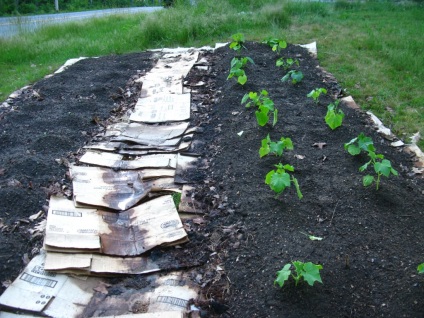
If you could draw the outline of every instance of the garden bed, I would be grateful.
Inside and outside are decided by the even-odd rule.
[[[256,64],[245,66],[248,82],[242,86],[233,79],[227,80],[231,59],[236,55],[228,46],[205,55],[211,65],[209,71],[192,71],[186,80],[194,85],[203,80],[205,84],[192,93],[192,124],[203,128],[202,133],[196,135],[192,151],[201,154],[202,168],[191,172],[191,179],[195,182],[197,199],[203,203],[207,212],[202,222],[187,221],[194,230],[188,235],[191,241],[185,247],[209,252],[209,260],[197,268],[199,284],[206,301],[197,303],[212,315],[233,317],[360,317],[371,316],[416,317],[423,313],[423,278],[417,275],[416,266],[424,260],[424,248],[421,243],[424,183],[412,171],[414,157],[395,147],[375,131],[367,115],[342,103],[341,107],[345,114],[343,125],[333,132],[324,121],[328,104],[343,92],[333,77],[323,71],[305,49],[290,45],[282,54],[299,59],[304,79],[296,85],[280,81],[285,72],[274,65],[278,55],[264,44],[248,43],[242,54],[251,57]],[[1,114],[0,190],[2,229],[0,236],[2,268],[0,279],[5,284],[16,277],[26,261],[39,251],[43,236],[33,236],[28,231],[36,223],[27,219],[45,206],[49,194],[66,191],[71,188],[66,166],[55,160],[65,158],[72,160],[80,155],[80,148],[101,130],[111,111],[115,114],[126,110],[116,108],[125,98],[120,88],[131,87],[130,76],[152,68],[154,60],[151,52],[83,60],[59,74],[39,82],[14,101],[15,111],[4,110]],[[365,188],[362,184],[362,173],[357,169],[367,161],[364,155],[352,156],[345,151],[343,145],[362,132],[372,137],[377,152],[383,154],[399,173],[398,177],[382,178],[379,191],[373,186]],[[281,289],[273,285],[276,274],[285,264],[297,260],[322,264],[321,276],[323,284],[316,283],[313,287],[301,282],[296,288],[292,280]],[[258,126],[253,109],[246,109],[240,102],[245,93],[266,89],[278,109],[277,125]],[[265,182],[265,175],[279,162],[292,164],[304,198],[299,200],[293,186],[277,198]],[[287,136],[293,141],[294,149],[285,151],[281,159],[274,156],[259,157],[260,142],[268,133],[273,141]],[[125,277],[111,280],[110,295],[117,290],[113,285],[137,286],[142,277]],[[306,96],[313,88],[326,87],[328,94],[320,97],[318,104]],[[307,235],[322,237],[322,241],[311,241]]]

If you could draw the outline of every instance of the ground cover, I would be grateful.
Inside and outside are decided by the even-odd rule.
[[[202,133],[196,135],[192,151],[202,155],[202,167],[192,171],[192,180],[196,181],[196,197],[208,211],[202,223],[184,222],[192,228],[186,249],[194,248],[210,253],[208,262],[197,268],[196,280],[207,300],[199,304],[211,315],[227,317],[359,317],[370,316],[417,317],[423,312],[423,278],[417,275],[416,267],[422,262],[424,253],[420,238],[422,229],[423,181],[412,173],[412,157],[396,148],[374,131],[365,115],[341,103],[339,107],[346,113],[342,126],[332,131],[324,121],[328,104],[343,92],[335,79],[317,67],[318,63],[304,49],[290,45],[280,54],[298,59],[300,65],[293,67],[305,76],[298,84],[280,81],[287,71],[275,66],[278,56],[268,45],[248,42],[243,53],[255,62],[244,67],[248,80],[243,86],[228,77],[231,59],[238,54],[226,47],[205,55],[211,63],[210,71],[191,72],[185,81],[194,85],[201,80],[206,84],[197,88],[192,97],[193,116],[191,124],[202,127]],[[79,149],[103,128],[104,122],[124,99],[121,88],[132,85],[130,76],[149,69],[154,62],[150,52],[83,60],[62,73],[37,83],[13,103],[14,111],[2,110],[1,117],[0,191],[2,227],[0,235],[2,267],[0,278],[4,286],[17,275],[27,260],[37,253],[42,241],[41,235],[33,237],[28,231],[36,224],[27,218],[42,209],[49,194],[60,192],[69,193],[71,186],[65,165],[80,155]],[[379,191],[374,186],[364,188],[359,167],[367,161],[364,155],[352,157],[342,146],[363,132],[372,138],[377,152],[382,153],[399,173],[398,177],[382,178]],[[293,281],[285,283],[282,289],[273,285],[277,273],[285,264],[298,260],[322,265],[321,275],[323,284],[316,283],[313,287],[301,282],[296,288]],[[265,175],[280,162],[294,166],[293,176],[297,179],[303,196],[300,201],[293,186],[285,190],[278,198],[265,182]],[[259,126],[254,107],[247,108],[241,103],[244,94],[266,90],[278,111],[278,121]],[[261,141],[269,134],[273,142],[283,137],[292,139],[294,150],[285,149],[281,158],[271,155],[260,158]],[[110,279],[107,294],[101,293],[103,298],[111,297],[121,290],[143,285],[143,277],[128,277]],[[316,88],[326,88],[327,94],[320,95],[318,104],[306,95]],[[321,237],[322,241],[311,241],[307,235]],[[220,269],[209,267],[218,261]],[[187,252],[187,260],[197,255]],[[94,314],[88,310],[86,316]]]

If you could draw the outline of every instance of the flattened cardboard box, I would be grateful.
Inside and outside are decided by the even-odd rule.
[[[184,121],[190,118],[190,105],[191,94],[158,94],[152,96],[139,99],[135,107],[134,111],[130,116],[131,121],[150,123],[156,123],[172,121]]]
[[[83,279],[74,278],[61,274],[48,272],[44,270],[45,254],[40,254],[33,259],[13,283],[6,290],[0,297],[0,304],[7,307],[33,312],[35,312],[54,317],[75,317],[80,315],[93,296],[94,292],[94,288],[98,286],[101,280],[99,278],[87,277]]]
[[[88,151],[80,158],[80,162],[88,164],[122,170],[130,170],[148,168],[176,168],[176,154],[155,154],[145,155],[140,157],[133,160],[123,160],[123,155],[119,154],[97,151]]]
[[[110,169],[100,171],[99,168],[91,167],[71,166],[70,171],[73,182],[73,189],[74,199],[76,203],[105,207],[116,210],[126,210],[136,204],[150,192],[150,188],[143,183],[142,178],[142,173],[137,171],[114,171]]]
[[[124,212],[116,213],[75,207],[72,201],[63,198],[51,197],[47,220],[46,234],[44,243],[47,250],[51,247],[56,251],[73,252],[73,249],[91,252],[100,252],[108,255],[131,256],[139,255],[157,246],[161,246],[177,244],[187,241],[187,236],[171,196],[167,195],[149,201]],[[75,258],[75,262],[81,261],[85,264],[83,260]]]

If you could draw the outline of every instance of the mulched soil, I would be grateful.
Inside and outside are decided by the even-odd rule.
[[[424,260],[424,249],[421,238],[423,224],[424,182],[411,173],[413,158],[398,148],[394,148],[372,128],[367,116],[360,111],[341,105],[346,116],[342,127],[332,132],[325,124],[326,105],[342,92],[335,79],[318,67],[318,62],[300,47],[290,46],[282,52],[285,56],[298,57],[305,79],[297,85],[279,81],[285,72],[275,67],[277,56],[268,46],[247,42],[244,53],[256,62],[246,68],[248,83],[242,86],[226,78],[234,52],[225,47],[205,55],[213,67],[208,71],[193,70],[185,80],[194,86],[200,79],[207,85],[197,88],[192,97],[193,118],[192,124],[203,128],[191,150],[202,155],[202,164],[189,175],[196,185],[196,198],[204,204],[206,211],[206,223],[185,221],[193,230],[188,234],[191,241],[184,249],[194,248],[208,252],[209,258],[195,269],[205,300],[197,303],[203,308],[200,316],[250,317],[424,317],[424,278],[416,274],[416,266]],[[13,280],[42,244],[42,236],[33,237],[27,232],[35,224],[27,218],[45,207],[50,193],[63,192],[69,195],[71,187],[65,163],[79,157],[81,147],[103,128],[109,118],[125,111],[135,100],[125,100],[125,89],[135,89],[130,77],[149,70],[155,61],[151,52],[83,60],[61,73],[37,83],[14,101],[14,111],[4,109],[0,114],[0,193],[2,228],[0,235],[1,282]],[[359,168],[366,160],[364,156],[351,157],[342,146],[361,132],[372,137],[378,152],[384,154],[399,172],[399,177],[383,178],[378,192],[375,187],[363,188]],[[321,276],[324,283],[311,286],[301,282],[296,288],[292,280],[282,288],[272,285],[277,273],[286,263],[294,260],[309,261],[323,265]],[[247,109],[239,103],[245,93],[266,89],[279,110],[277,126],[258,127],[253,109]],[[277,198],[264,182],[265,174],[279,162],[293,164],[304,198],[299,200],[294,189],[289,189]],[[285,152],[282,158],[271,156],[260,159],[258,152],[262,140],[269,133],[272,140],[290,136],[295,150]],[[143,277],[125,277],[111,279],[110,294],[120,285],[137,289]],[[305,95],[317,87],[326,87],[329,92],[317,105]],[[311,241],[304,233],[322,237],[323,241]],[[325,142],[322,149],[312,145]],[[188,258],[196,256],[188,252]]]

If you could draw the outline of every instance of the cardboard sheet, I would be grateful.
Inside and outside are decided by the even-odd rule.
[[[176,154],[154,154],[144,155],[140,157],[133,160],[123,160],[124,156],[120,154],[98,151],[94,151],[88,150],[80,159],[81,163],[89,164],[99,166],[112,168],[116,170],[130,170],[148,168],[176,168]]]
[[[126,210],[136,204],[148,194],[150,190],[142,181],[142,173],[135,171],[114,171],[110,169],[104,170],[99,174],[98,168],[93,167],[71,166],[70,172],[73,182],[73,192],[75,202],[88,205],[107,207],[116,210]]]
[[[145,317],[161,317],[158,313],[168,312],[172,312],[171,317],[180,317],[181,313],[189,312],[189,303],[190,299],[197,299],[199,287],[192,282],[188,273],[172,272],[165,275],[152,274],[145,277],[144,287],[134,289],[125,287],[119,295],[96,295],[87,307],[86,312],[96,316],[100,315],[103,316],[129,313],[127,311],[136,312],[141,312],[154,315]]]
[[[182,121],[190,119],[190,94],[159,94],[157,95],[151,96],[139,99],[135,107],[134,111],[130,116],[131,121],[150,123],[156,123],[172,121]]]
[[[18,277],[6,290],[0,297],[0,304],[4,306],[27,311],[35,312],[54,317],[74,317],[79,316],[90,301],[94,293],[94,289],[100,282],[100,278],[91,278],[79,279],[66,276],[66,275],[49,272],[44,269],[45,258],[45,254],[40,254],[33,259]]]
[[[204,213],[201,203],[195,200],[194,196],[195,190],[195,188],[189,185],[184,185],[182,189],[182,193],[180,202],[178,210],[181,212],[189,213],[202,214]]]
[[[183,184],[188,183],[191,181],[188,175],[187,174],[187,170],[195,168],[195,163],[197,162],[198,158],[197,156],[190,156],[178,154],[177,157],[177,162],[175,178],[175,183],[179,184]]]
[[[157,198],[120,213],[100,211],[91,209],[75,208],[73,202],[64,198],[52,197],[50,201],[45,240],[46,250],[53,246],[57,252],[60,248],[64,253],[68,249],[80,249],[89,252],[93,250],[109,255],[132,256],[139,255],[157,246],[178,244],[187,241],[187,236],[174,204],[172,196],[168,195]],[[78,264],[78,268],[91,265],[81,258],[75,258],[74,262]]]
[[[108,127],[107,131],[109,131],[107,135],[116,137],[111,140],[125,141],[125,138],[132,140],[136,139],[138,144],[143,144],[151,146],[160,146],[167,140],[176,138],[182,136],[187,129],[189,124],[188,122],[184,122],[179,124],[157,125],[151,125],[139,123],[135,123],[125,124],[120,123],[119,126],[116,124]]]

